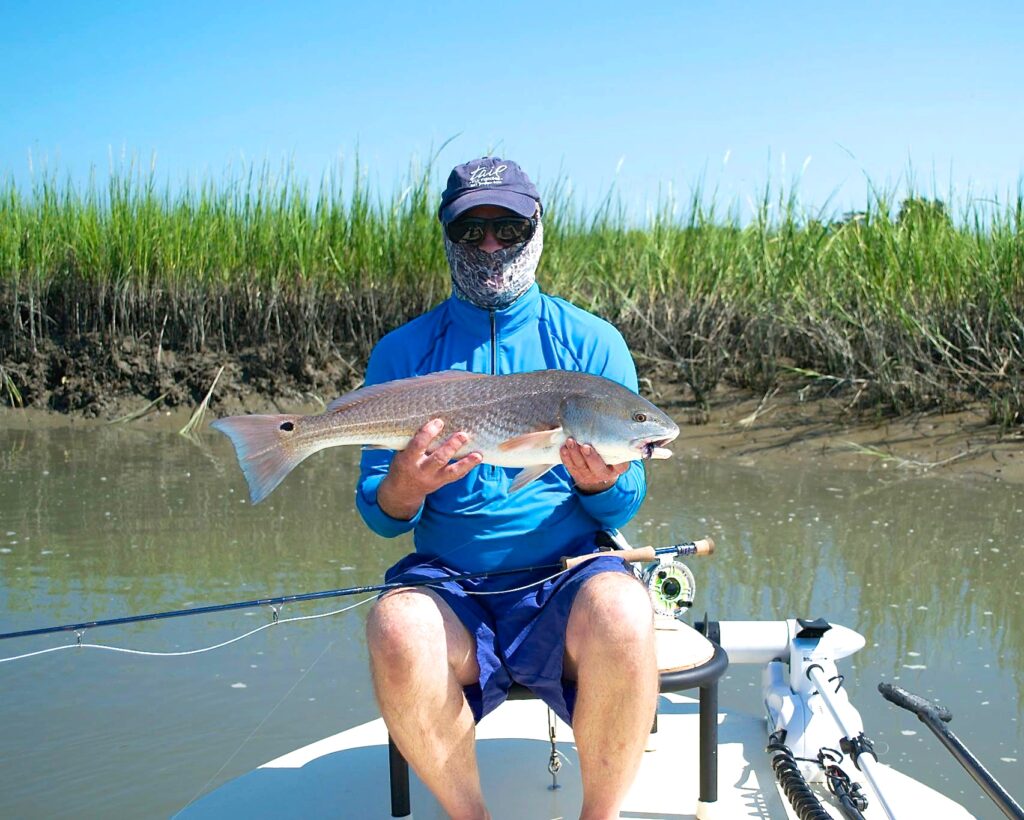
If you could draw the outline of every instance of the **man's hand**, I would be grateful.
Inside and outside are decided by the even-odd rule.
[[[396,453],[392,461],[388,472],[378,488],[377,501],[381,509],[392,518],[408,521],[414,517],[428,494],[449,483],[461,478],[482,461],[482,455],[474,452],[451,464],[448,463],[469,439],[469,434],[460,431],[453,434],[438,447],[428,454],[427,449],[444,427],[443,419],[434,419],[423,426],[413,437],[405,449]]]
[[[629,462],[609,466],[591,445],[578,443],[570,437],[560,449],[562,462],[572,478],[578,491],[586,495],[598,493],[610,488],[629,467]]]

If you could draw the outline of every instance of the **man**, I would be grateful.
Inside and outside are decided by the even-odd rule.
[[[658,685],[651,606],[646,592],[619,558],[601,556],[553,579],[519,574],[481,581],[444,582],[454,574],[552,563],[562,556],[594,552],[596,532],[626,523],[638,509],[647,488],[641,463],[607,465],[586,442],[567,441],[560,452],[563,464],[510,495],[509,488],[516,471],[482,463],[478,453],[450,461],[469,438],[462,431],[435,442],[444,422],[435,420],[425,425],[402,452],[365,450],[356,503],[368,526],[385,537],[413,531],[416,551],[387,572],[387,581],[437,578],[438,585],[389,592],[378,601],[368,619],[367,634],[375,691],[389,732],[413,768],[452,818],[487,818],[474,752],[474,723],[502,702],[513,680],[529,687],[574,728],[584,793],[581,818],[614,818],[637,770],[655,710]],[[454,293],[447,301],[381,339],[369,359],[366,384],[451,369],[498,374],[553,368],[600,374],[637,391],[636,371],[622,336],[608,323],[564,301],[541,294],[534,277],[543,246],[542,206],[536,188],[516,163],[487,156],[453,169],[439,209]]]

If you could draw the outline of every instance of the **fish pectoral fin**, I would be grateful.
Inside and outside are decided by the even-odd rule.
[[[510,492],[514,492],[520,489],[527,484],[542,476],[555,466],[554,464],[541,464],[524,468],[517,474],[510,488]]]
[[[504,452],[534,448],[542,449],[554,444],[557,436],[562,433],[562,426],[554,428],[541,430],[525,434],[505,440],[497,445],[498,449]]]

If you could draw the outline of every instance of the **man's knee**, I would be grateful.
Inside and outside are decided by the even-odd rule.
[[[622,647],[635,646],[653,642],[653,611],[647,591],[631,576],[622,573],[606,572],[594,576],[586,581],[576,596],[570,616],[570,627],[575,633],[578,640],[584,642],[595,641]]]
[[[445,602],[432,592],[419,590],[399,590],[383,597],[376,602],[367,619],[366,631],[368,648],[374,670],[402,676],[420,674],[424,668],[435,668],[447,662],[463,685],[473,682],[480,676],[475,657],[475,642]]]
[[[368,649],[375,663],[401,666],[417,656],[446,651],[443,617],[436,603],[430,596],[416,591],[402,590],[385,596],[375,603],[367,619],[366,632]]]

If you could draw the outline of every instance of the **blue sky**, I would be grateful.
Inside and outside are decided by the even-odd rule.
[[[315,182],[341,159],[349,170],[357,150],[370,179],[386,195],[401,183],[412,161],[423,160],[452,137],[438,158],[438,177],[458,162],[489,152],[516,159],[543,188],[560,178],[570,183],[579,203],[595,203],[613,187],[634,215],[672,194],[683,200],[699,178],[725,204],[755,198],[766,182],[798,184],[806,208],[839,211],[863,207],[868,183],[898,191],[911,166],[922,191],[986,197],[1015,195],[1024,170],[1024,62],[1016,54],[1024,24],[1023,3],[634,3],[355,3],[18,3],[0,0],[0,175],[29,183],[29,162],[83,180],[92,165],[105,174],[112,155],[156,159],[157,177],[177,184],[188,176],[221,177],[248,162],[291,163],[300,176]]]

